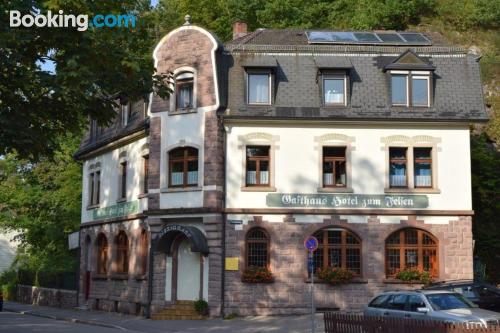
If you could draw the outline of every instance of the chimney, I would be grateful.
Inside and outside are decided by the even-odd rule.
[[[245,36],[247,33],[247,23],[244,21],[240,21],[240,20],[233,23],[233,40]]]

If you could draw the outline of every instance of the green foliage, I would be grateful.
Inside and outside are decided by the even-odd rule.
[[[339,268],[328,266],[318,270],[317,274],[318,278],[333,285],[340,284],[348,283],[353,277],[353,273],[345,268]]]
[[[473,231],[475,242],[475,253],[480,256],[481,260],[486,266],[486,273],[490,280],[495,283],[500,283],[500,268],[498,264],[500,261],[500,230],[499,226],[500,206],[500,154],[487,139],[486,134],[471,137],[471,146],[472,150],[471,154],[473,207],[475,212],[473,227]]]
[[[201,299],[199,300],[197,300],[194,304],[195,310],[201,315],[208,315],[208,304],[205,300]]]
[[[99,1],[77,0],[36,0],[32,1],[16,0],[0,1],[0,129],[0,154],[14,153],[23,158],[34,158],[52,153],[58,146],[57,137],[63,133],[78,131],[89,115],[104,124],[115,115],[116,97],[138,100],[145,97],[153,90],[163,97],[169,94],[169,90],[165,82],[168,76],[154,75],[154,66],[151,54],[155,41],[151,36],[154,28],[150,19],[149,0]],[[83,33],[75,28],[46,28],[30,27],[10,28],[8,11],[12,9],[20,10],[22,14],[38,10],[43,14],[49,10],[88,15],[113,13],[117,14],[132,13],[137,15],[137,27],[91,28]],[[56,73],[50,73],[42,70],[39,64],[53,60],[56,65]]]
[[[396,278],[402,281],[411,282],[417,282],[426,285],[430,284],[432,281],[432,279],[429,272],[425,271],[421,271],[416,268],[406,268],[402,270],[401,270],[396,274]]]
[[[3,293],[3,299],[10,301],[15,301],[17,297],[17,285],[18,281],[17,274],[13,269],[3,272],[0,276],[0,293]]]
[[[478,28],[489,29],[498,29],[500,24],[500,2],[492,0],[442,0],[437,2],[436,13],[439,18],[459,31],[464,31],[468,29],[474,29]]]
[[[242,282],[251,283],[270,283],[274,281],[274,278],[271,272],[268,268],[264,267],[253,267],[253,266],[245,269],[242,275]]]
[[[78,231],[80,222],[81,202],[81,166],[72,159],[72,154],[78,147],[80,134],[59,137],[60,142],[58,144],[61,148],[55,152],[53,158],[43,158],[35,163],[20,158],[16,155],[10,154],[0,160],[0,230],[18,232],[17,239],[20,243],[15,263],[16,267],[28,269],[35,271],[64,271],[73,270],[76,266],[76,258],[68,249],[67,238],[69,233]]]

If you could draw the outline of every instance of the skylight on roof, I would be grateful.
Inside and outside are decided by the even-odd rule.
[[[387,45],[431,45],[431,41],[421,33],[405,32],[381,32],[377,33],[373,32],[355,32],[333,31],[307,31],[306,33],[309,44],[364,44]]]

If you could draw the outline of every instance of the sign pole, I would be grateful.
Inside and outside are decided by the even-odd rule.
[[[311,262],[311,310],[311,326],[312,324],[311,333],[315,333],[315,314],[314,295],[314,266],[313,255],[313,251],[310,251],[309,254]]]
[[[311,275],[311,283],[310,287],[311,297],[311,333],[315,333],[315,315],[314,292],[314,267],[313,252],[317,249],[319,244],[318,240],[315,237],[311,236],[305,240],[304,245],[308,252],[308,269],[310,269]]]

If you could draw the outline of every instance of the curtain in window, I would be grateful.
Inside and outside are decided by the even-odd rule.
[[[401,164],[391,164],[390,171],[391,169],[390,176],[390,185],[393,186],[406,186],[406,166]]]
[[[430,163],[417,163],[419,164],[415,164],[415,186],[429,187],[432,186],[431,173],[431,167]]]
[[[179,108],[188,108],[192,106],[192,85],[186,84],[184,84],[179,90]]]
[[[250,74],[249,77],[249,103],[256,103],[269,104],[269,74],[258,74],[260,75]]]
[[[325,104],[344,104],[344,79],[324,79],[324,85],[325,93],[324,91],[325,99]]]
[[[197,184],[198,182],[198,171],[189,171],[188,174],[188,184]]]
[[[326,185],[333,185],[333,173],[325,173],[323,179],[323,184]]]
[[[413,78],[412,83],[412,101],[413,105],[427,106],[428,104],[428,79]]]
[[[256,178],[257,172],[255,171],[247,171],[247,184],[256,184],[257,182]]]

